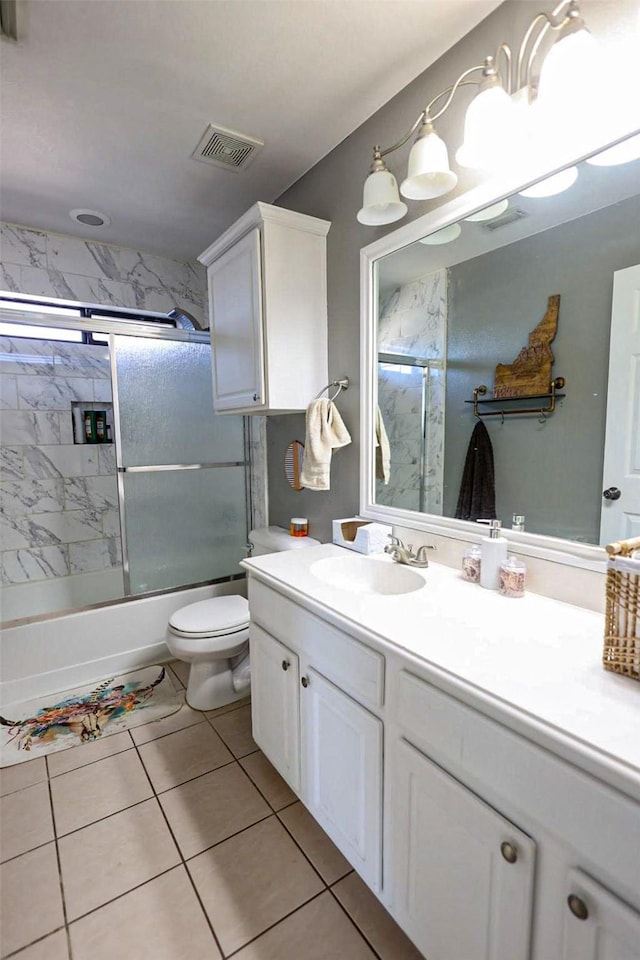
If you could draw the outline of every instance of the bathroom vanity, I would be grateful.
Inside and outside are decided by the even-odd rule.
[[[462,581],[457,571],[435,563],[425,570],[403,570],[387,557],[354,557],[334,544],[243,561],[249,577],[253,728],[255,741],[428,960],[637,960],[640,956],[640,690],[632,681],[606,672],[601,668],[602,616],[533,594],[515,600]]]

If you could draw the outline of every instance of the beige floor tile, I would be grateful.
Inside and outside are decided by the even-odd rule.
[[[295,802],[297,797],[263,754],[259,751],[242,758],[240,762],[243,768],[267,800],[274,810],[279,810]]]
[[[59,848],[64,893],[68,919],[75,919],[168,870],[180,862],[179,854],[158,804],[154,798],[91,825],[60,839]]]
[[[135,744],[140,745],[199,723],[205,722],[205,718],[201,712],[192,709],[185,703],[181,709],[162,719],[133,728],[130,732]]]
[[[29,947],[14,955],[13,960],[69,960],[67,936],[65,930],[61,930],[48,936]]]
[[[190,664],[185,662],[176,660],[171,662],[170,666],[171,670],[175,675],[179,684],[186,688],[190,669]]]
[[[299,802],[282,810],[278,815],[324,880],[329,885],[338,880],[353,869],[335,845],[302,804]]]
[[[255,751],[259,748],[252,737],[251,722],[251,706],[246,706],[225,715],[211,718],[210,722],[237,759]]]
[[[332,889],[338,899],[354,922],[380,956],[381,960],[423,960],[423,956],[415,947],[359,876],[355,872],[338,882]]]
[[[226,714],[251,704],[251,698],[249,696],[209,711],[205,711],[205,716],[209,719]]]
[[[47,779],[46,761],[44,757],[40,757],[33,760],[20,763],[0,770],[0,796],[4,796],[22,789]]]
[[[196,725],[139,746],[139,752],[156,792],[165,791],[232,761],[233,757],[213,729],[207,723]]]
[[[51,780],[55,825],[58,837],[151,797],[153,792],[136,751],[132,749],[62,775]]]
[[[329,893],[322,894],[265,933],[234,956],[234,960],[284,960],[288,958],[299,960],[376,960],[374,953]]]
[[[233,763],[162,794],[159,799],[185,859],[195,855],[269,815],[272,811],[237,763]]]
[[[55,843],[50,843],[4,864],[2,870],[0,918],[1,940],[1,955],[4,956],[25,946],[61,927],[64,922]]]
[[[2,798],[0,802],[0,849],[2,862],[53,840],[54,834],[48,783],[42,782]]]
[[[51,754],[47,758],[50,777],[54,777],[102,759],[125,751],[132,748],[133,744],[130,735],[126,730],[120,733],[101,737],[102,738]]]
[[[322,883],[276,818],[272,817],[257,824],[191,860],[188,866],[223,951],[227,955],[242,946],[322,890]],[[315,936],[315,929],[307,932]]]
[[[71,924],[70,933],[74,960],[114,960],[118,957],[124,957],[128,960],[221,960],[221,955],[183,866],[178,867]]]

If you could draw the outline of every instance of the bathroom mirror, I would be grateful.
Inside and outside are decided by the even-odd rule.
[[[524,517],[508,535],[526,552],[544,556],[549,549],[568,562],[601,562],[605,542],[640,533],[640,489],[622,461],[640,456],[639,402],[636,396],[634,420],[624,421],[631,408],[632,378],[629,312],[640,297],[640,217],[640,159],[614,165],[601,165],[608,158],[595,150],[544,174],[485,184],[361,250],[362,358],[361,512],[364,516],[465,539],[480,532],[475,524],[455,518],[463,470],[472,431],[481,418],[487,428],[495,457],[496,513],[508,531],[515,516]],[[552,378],[563,377],[566,384],[552,414],[512,414],[508,402],[478,404],[474,411],[474,388],[488,386],[482,401],[491,399],[497,363],[512,364],[545,314],[549,296],[560,295],[557,332],[552,344]],[[388,475],[385,479],[376,434],[377,407],[389,449]],[[555,194],[548,176],[562,170],[572,186]],[[544,409],[548,398],[524,406]]]
[[[293,490],[298,491],[304,489],[300,481],[303,461],[304,449],[304,445],[301,441],[293,440],[287,447],[284,460],[284,470],[286,479],[289,485]]]

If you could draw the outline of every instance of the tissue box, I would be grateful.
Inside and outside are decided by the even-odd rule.
[[[391,526],[369,521],[356,517],[333,520],[332,529],[333,533],[332,537],[333,543],[364,554],[369,554],[383,552],[385,547],[389,544],[389,537],[393,531]]]

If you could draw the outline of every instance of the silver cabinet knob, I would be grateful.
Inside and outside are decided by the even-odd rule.
[[[603,498],[611,501],[615,501],[621,498],[621,490],[614,486],[613,486],[603,491]]]
[[[283,660],[281,665],[283,671],[287,671],[290,665],[289,661],[285,660]]]
[[[582,921],[587,920],[589,915],[588,907],[582,898],[574,894],[570,894],[567,899],[568,906],[573,915],[578,919]]]
[[[518,858],[518,851],[516,845],[506,841],[501,844],[500,850],[503,857],[508,863],[512,864],[516,862]]]
[[[303,676],[301,679],[301,685],[305,688],[307,688],[309,684],[307,677]]]

